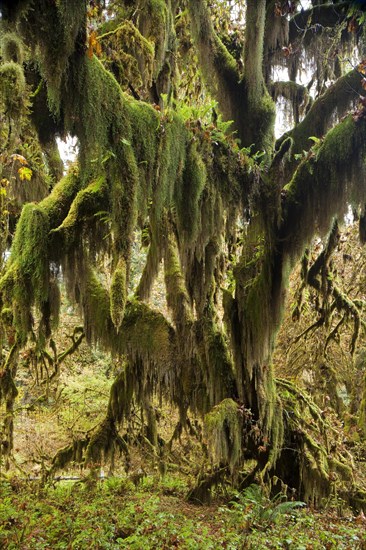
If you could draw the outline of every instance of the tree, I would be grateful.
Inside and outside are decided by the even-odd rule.
[[[275,339],[281,320],[289,274],[315,234],[325,237],[351,204],[357,209],[365,203],[363,158],[366,146],[363,46],[363,14],[353,2],[312,2],[306,11],[298,1],[254,0],[212,3],[214,18],[206,0],[147,0],[101,3],[20,0],[0,3],[3,30],[1,76],[3,180],[14,186],[14,204],[26,203],[22,209],[0,283],[3,331],[10,349],[1,371],[0,395],[7,403],[5,450],[10,452],[17,352],[33,337],[41,354],[50,346],[59,308],[59,265],[71,298],[81,306],[86,339],[125,359],[125,366],[113,385],[105,420],[89,438],[58,452],[53,467],[61,467],[78,453],[88,462],[96,462],[119,446],[126,448],[117,431],[135,398],[145,411],[152,445],[157,445],[152,399],[157,394],[176,405],[183,426],[189,410],[206,417],[206,430],[215,464],[225,473],[238,471],[247,458],[256,459],[251,475],[267,479],[275,475],[300,491],[300,497],[315,500],[330,493],[333,479],[354,480],[348,456],[339,447],[331,452],[327,440],[328,426],[318,408],[293,384],[275,379],[272,362]],[[78,162],[63,178],[54,138],[70,134],[78,138]],[[132,247],[138,229],[148,250],[139,285],[128,298]],[[152,285],[163,263],[169,318],[148,305]],[[276,98],[287,100],[295,126],[274,144]],[[28,176],[38,196],[20,197],[15,184]],[[236,10],[245,9],[245,29],[231,25]],[[272,77],[277,67],[288,68],[289,81],[277,81]],[[356,44],[360,57],[349,72],[348,58]],[[299,85],[298,73],[306,63],[310,82]],[[31,162],[24,149],[30,142],[40,162]],[[327,257],[325,253],[312,273],[314,281]],[[351,495],[354,503],[363,499],[357,487]],[[6,227],[12,227],[18,211],[15,207]],[[204,90],[195,73],[200,70],[205,83]],[[205,478],[199,488],[203,490],[211,481]]]

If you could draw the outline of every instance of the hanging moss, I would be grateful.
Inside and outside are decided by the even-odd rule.
[[[120,330],[120,349],[130,353],[132,357],[139,356],[146,359],[148,363],[152,362],[158,365],[162,365],[164,369],[169,367],[172,363],[174,355],[174,332],[171,326],[162,314],[153,310],[146,305],[137,301],[131,301],[126,308],[124,320]]]
[[[83,457],[83,453],[88,444],[89,440],[87,438],[82,440],[76,440],[71,444],[59,449],[53,458],[51,468],[49,472],[51,476],[55,471],[64,469],[69,466],[73,462],[77,464],[82,462]]]
[[[115,332],[110,316],[109,295],[107,290],[103,286],[92,269],[89,268],[85,274],[80,286],[81,295],[80,300],[83,313],[85,328],[85,332],[87,341],[93,343],[102,343],[105,347],[114,349],[113,341]]]
[[[118,334],[123,319],[127,298],[126,293],[126,265],[124,260],[120,259],[112,277],[110,296],[110,306],[111,318]]]
[[[222,332],[219,330],[207,308],[206,314],[195,325],[195,344],[200,360],[200,367],[202,371],[204,383],[207,389],[209,408],[229,397],[237,397],[237,391],[235,375],[233,363],[229,351],[227,342]]]
[[[227,464],[232,472],[240,461],[242,449],[242,424],[238,405],[232,399],[228,398],[219,403],[211,412],[206,415],[204,424],[206,436],[212,449],[213,455],[217,464]]]
[[[161,136],[160,131],[160,113],[147,104],[134,102],[129,102],[129,116],[133,130],[131,137],[131,143],[136,159],[139,176],[139,186],[137,192],[137,203],[139,220],[142,225],[145,221],[148,213],[149,203],[148,197],[151,197],[156,175],[158,171],[157,162],[157,152]],[[145,131],[148,127],[149,131]]]
[[[6,63],[0,64],[0,101],[3,103],[4,109],[7,115],[15,119],[24,113],[27,100],[25,77],[21,65],[12,61]]]
[[[291,120],[298,124],[300,119],[301,114],[305,111],[309,101],[309,93],[306,87],[295,82],[291,81],[278,81],[271,84],[271,95],[275,103],[280,96],[289,102],[292,111],[288,117],[291,122]],[[285,116],[288,112],[288,108],[285,108]]]
[[[166,253],[164,258],[165,276],[165,282],[167,294],[167,303],[172,312],[174,321],[179,331],[187,336],[186,330],[190,325],[193,319],[188,296],[183,275],[182,274],[179,258],[177,244],[174,235],[170,234],[168,238]]]
[[[48,298],[48,280],[49,276],[48,257],[48,242],[49,222],[47,214],[41,207],[33,204],[26,204],[23,209],[19,220],[15,237],[13,243],[10,259],[10,271],[12,271],[14,277],[13,282],[14,284],[13,295],[16,301],[20,304],[34,303],[40,307]]]
[[[113,147],[119,144],[121,139],[129,141],[131,133],[127,110],[127,103],[124,95],[114,77],[105,69],[96,57],[90,59],[86,56],[76,57],[70,66],[68,74],[69,85],[64,94],[65,127],[70,133],[78,136],[80,145],[80,161],[82,167],[90,169],[89,164],[92,160],[94,165],[98,162],[103,164],[113,157]]]
[[[127,262],[129,259],[130,252],[133,236],[133,232],[136,225],[137,215],[136,201],[139,184],[139,178],[135,155],[134,154],[131,145],[122,143],[118,150],[118,165],[109,168],[109,175],[112,180],[111,196],[112,216],[112,227],[114,239],[114,247],[117,253],[122,254]]]
[[[64,165],[62,160],[60,154],[56,140],[55,139],[48,142],[44,147],[44,153],[46,158],[47,166],[49,172],[53,179],[53,184],[61,180],[63,176],[64,172]]]
[[[205,165],[201,157],[198,153],[196,143],[190,143],[188,148],[184,170],[183,172],[181,185],[177,186],[177,191],[181,195],[175,198],[176,208],[177,206],[178,221],[184,239],[187,243],[191,243],[197,238],[200,227],[200,215],[199,201],[202,193],[206,185],[206,177],[207,177]]]
[[[154,55],[154,44],[145,38],[131,21],[127,20],[120,21],[118,17],[109,21],[102,26],[101,33],[98,37],[98,41],[103,44],[106,49],[113,52],[105,61],[106,65],[116,77],[119,83],[123,86],[132,87],[135,93],[143,86],[147,88],[151,86],[152,82]]]
[[[189,137],[189,133],[182,119],[178,116],[174,114],[167,125],[163,123],[160,129],[161,137],[158,151],[159,157],[159,164],[158,171],[156,175],[156,186],[153,190],[154,194],[153,214],[158,220],[161,216],[163,207],[169,207],[174,205],[174,185],[176,188],[182,185],[182,177],[186,156],[186,148]]]
[[[309,396],[302,392],[291,382],[283,380],[277,380],[278,389],[284,408],[285,414],[286,434],[283,453],[277,467],[279,475],[283,475],[282,470],[290,462],[294,471],[294,479],[301,480],[298,489],[300,497],[312,504],[319,506],[322,498],[329,497],[333,483],[337,488],[338,494],[342,494],[346,500],[352,500],[355,469],[352,458],[343,446],[343,434],[332,427],[323,411],[319,409]]]
[[[276,144],[276,149],[289,135],[293,140],[293,153],[300,153],[304,150],[309,150],[313,144],[309,137],[314,136],[318,138],[322,138],[335,122],[341,119],[350,109],[353,103],[358,97],[358,95],[363,93],[362,86],[362,80],[356,68],[336,80],[312,105],[309,111],[302,121],[289,132],[285,133]]]
[[[19,17],[19,25],[22,33],[35,50],[38,45],[37,51],[42,71],[47,84],[48,100],[52,111],[58,115],[60,111],[61,92],[64,84],[63,80],[71,58],[76,50],[85,50],[86,34],[85,29],[87,4],[81,0],[76,0],[71,4],[66,0],[61,0],[51,3],[46,0],[37,1],[37,7],[28,10],[24,17]]]
[[[283,220],[280,238],[284,240],[290,258],[296,258],[303,253],[303,249],[313,236],[313,228],[316,227],[320,235],[324,235],[330,231],[334,216],[341,217],[346,213],[347,204],[358,204],[364,192],[364,168],[361,160],[364,149],[365,142],[364,138],[365,124],[364,120],[355,121],[350,115],[327,134],[323,142],[318,143],[315,150],[299,167],[289,184],[284,187]],[[291,232],[291,239],[287,238]]]
[[[2,35],[0,43],[1,51],[3,62],[13,62],[17,64],[22,65],[24,58],[24,46],[19,36],[13,32],[8,32]]]
[[[115,422],[119,424],[128,416],[135,389],[131,381],[131,369],[128,364],[116,378],[111,387],[107,415],[114,419]]]
[[[91,437],[86,450],[86,462],[92,465],[100,465],[103,461],[103,459],[107,458],[111,451],[117,434],[113,421],[107,417],[98,427],[94,432]]]
[[[80,299],[85,323],[85,332],[88,341],[102,344],[110,351],[121,354],[127,354],[133,362],[138,358],[143,359],[146,363],[146,369],[150,364],[160,365],[163,370],[171,365],[174,355],[174,331],[162,314],[153,310],[147,305],[135,300],[127,302],[123,319],[118,335],[111,319],[110,310],[110,297],[108,291],[103,286],[92,269],[88,268],[79,284]]]
[[[362,396],[362,399],[359,408],[358,425],[364,437],[366,438],[366,380],[364,380],[364,388]]]
[[[139,27],[143,36],[153,43],[155,52],[154,61],[154,69],[153,76],[156,80],[162,70],[167,56],[167,52],[175,52],[175,44],[174,21],[172,11],[164,0],[147,0],[142,8],[139,20]],[[167,93],[168,89],[161,89],[160,92]]]

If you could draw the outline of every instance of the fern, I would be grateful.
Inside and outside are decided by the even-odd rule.
[[[300,501],[284,501],[285,495],[280,493],[271,499],[265,495],[262,488],[256,484],[252,484],[241,493],[236,495],[238,500],[231,503],[233,514],[239,514],[239,521],[245,520],[249,529],[255,527],[265,530],[278,520],[279,517],[287,514],[297,508],[305,506],[305,503]]]

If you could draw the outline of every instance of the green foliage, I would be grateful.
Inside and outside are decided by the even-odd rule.
[[[265,530],[281,520],[281,516],[288,515],[297,508],[306,506],[304,502],[296,501],[287,501],[284,494],[279,494],[271,499],[266,496],[263,488],[256,484],[252,484],[241,492],[236,495],[236,499],[231,502],[231,508],[229,508],[229,512],[232,516],[233,523],[238,522],[245,525],[245,530],[250,531],[256,528],[260,530]]]
[[[122,548],[139,550],[143,546],[147,548],[171,548],[178,547],[187,550],[203,549],[216,550],[223,547],[233,550],[241,547],[251,549],[260,548],[279,549],[285,546],[291,550],[306,549],[310,539],[313,546],[320,550],[327,548],[337,549],[362,548],[366,541],[363,525],[357,523],[354,518],[340,519],[331,515],[324,517],[299,509],[302,503],[290,502],[281,502],[279,497],[271,500],[265,497],[260,489],[251,486],[227,506],[193,507],[174,496],[162,495],[156,483],[153,495],[142,487],[136,488],[125,478],[109,478],[97,484],[94,489],[89,489],[86,484],[62,481],[53,487],[49,486],[41,489],[35,481],[26,483],[14,478],[9,481],[0,481],[0,544],[11,550],[30,548],[37,550],[44,550],[51,547],[57,550],[69,548],[81,549],[89,547],[115,550]],[[154,481],[152,477],[149,484],[149,492]]]

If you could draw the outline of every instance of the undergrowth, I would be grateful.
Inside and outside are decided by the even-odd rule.
[[[81,549],[169,549],[173,548],[190,549],[246,549],[283,548],[296,550],[335,549],[366,549],[365,519],[361,516],[357,517],[339,518],[331,507],[322,516],[300,507],[300,503],[284,501],[279,497],[269,500],[258,486],[251,486],[241,493],[234,494],[231,501],[225,504],[217,502],[209,507],[197,506],[186,503],[183,496],[186,489],[184,482],[180,477],[168,476],[162,480],[152,477],[143,477],[136,482],[127,478],[108,478],[92,486],[87,482],[71,482],[61,481],[45,487],[15,478],[0,483],[0,547],[12,550]]]

